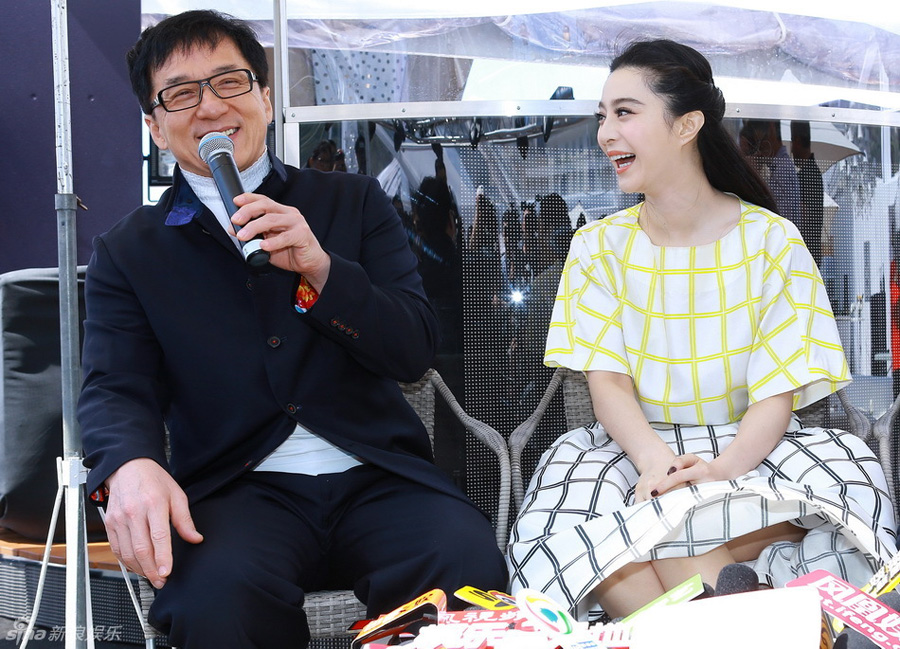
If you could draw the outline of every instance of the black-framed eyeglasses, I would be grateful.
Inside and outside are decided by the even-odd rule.
[[[204,86],[208,86],[216,96],[222,99],[233,98],[250,92],[253,87],[253,82],[258,81],[258,77],[248,69],[234,69],[217,74],[205,79],[179,83],[167,87],[158,92],[156,98],[151,104],[151,111],[160,105],[166,112],[175,112],[190,109],[200,104]]]

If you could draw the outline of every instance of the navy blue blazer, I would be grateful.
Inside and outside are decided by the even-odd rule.
[[[95,240],[85,286],[87,309],[83,355],[84,384],[78,406],[90,493],[126,461],[146,456],[168,468],[193,503],[259,463],[291,434],[297,423],[368,462],[463,499],[463,495],[434,464],[426,430],[400,391],[396,381],[416,381],[430,365],[437,343],[437,321],[426,297],[399,216],[376,181],[363,175],[288,168],[272,156],[274,169],[256,192],[298,208],[332,260],[329,278],[315,306],[302,315],[292,307],[298,275],[269,266],[261,272],[252,271],[211,213],[177,172],[174,185],[155,206],[142,206]],[[164,424],[170,430],[171,460],[167,461],[164,446]]]

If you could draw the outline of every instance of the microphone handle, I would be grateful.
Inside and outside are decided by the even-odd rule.
[[[237,167],[231,154],[226,151],[222,151],[209,156],[208,164],[217,188],[225,206],[229,220],[238,209],[234,202],[234,198],[244,192]],[[242,243],[242,250],[248,265],[258,268],[264,266],[269,260],[269,253],[258,247],[262,237],[257,235],[253,240]],[[236,233],[241,229],[237,224],[231,223]]]
[[[238,210],[232,199],[244,192],[238,170],[232,156],[226,150],[214,154],[209,157],[208,164],[217,188],[226,208],[229,218]],[[236,233],[241,227],[233,224]]]

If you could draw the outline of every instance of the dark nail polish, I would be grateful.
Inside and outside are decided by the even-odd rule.
[[[667,475],[670,475],[676,471],[676,468],[673,466],[669,468],[667,472]]]
[[[657,497],[658,495],[658,490],[655,490],[655,489],[651,491],[651,497]]]

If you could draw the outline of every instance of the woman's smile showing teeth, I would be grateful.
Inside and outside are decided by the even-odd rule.
[[[609,154],[610,161],[611,160],[616,168],[618,174],[626,169],[634,162],[635,158],[634,154],[625,153]]]

